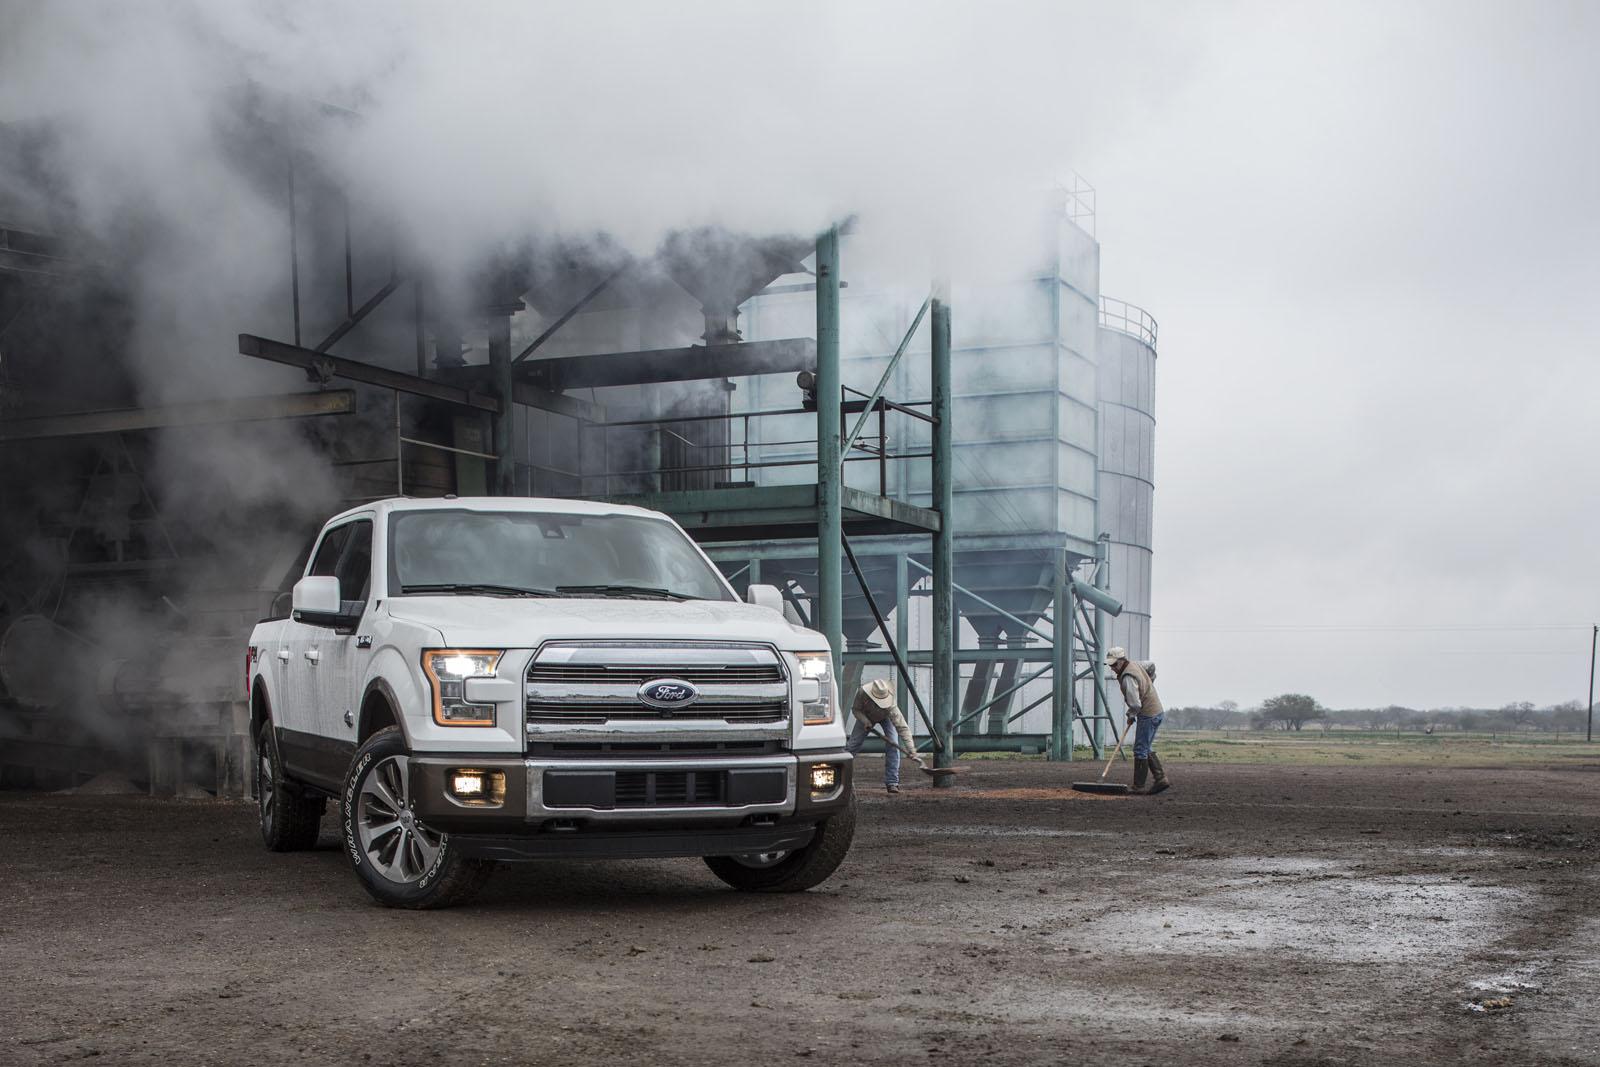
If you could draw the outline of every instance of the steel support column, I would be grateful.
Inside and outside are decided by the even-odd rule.
[[[1104,728],[1109,719],[1110,712],[1106,704],[1105,680],[1107,643],[1105,639],[1106,613],[1103,607],[1097,603],[1094,611],[1091,655],[1095,682],[1093,689],[1094,729],[1096,750],[1103,748],[1105,743]],[[1096,543],[1096,567],[1093,582],[1094,587],[1103,591],[1109,590],[1109,570],[1108,537],[1102,533]]]
[[[1058,551],[1054,581],[1052,615],[1053,622],[1052,659],[1052,727],[1050,737],[1049,756],[1051,760],[1072,760],[1073,702],[1073,613],[1070,585],[1067,580],[1065,554]]]
[[[933,628],[933,672],[932,689],[933,719],[942,743],[936,746],[936,766],[951,765],[955,693],[954,654],[957,639],[953,584],[954,531],[953,526],[953,419],[950,309],[945,286],[940,285],[931,309],[931,413],[935,421],[932,434],[932,508],[940,514],[940,528],[934,537],[932,594],[934,615]],[[936,786],[953,784],[951,775],[935,779]]]
[[[495,457],[494,495],[510,496],[515,494],[514,430],[515,408],[514,398],[515,388],[510,349],[510,315],[522,307],[519,302],[515,307],[493,307],[488,310],[488,346],[493,390],[501,400],[501,407],[493,422],[493,450]]]
[[[906,651],[909,647],[909,579],[907,557],[904,553],[897,553],[895,561],[895,630],[894,641],[898,649]],[[906,706],[907,696],[907,688],[904,680],[897,675],[896,682],[897,702],[902,708]]]
[[[816,625],[827,638],[833,651],[834,678],[842,678],[843,653],[841,540],[843,535],[841,496],[843,477],[841,449],[841,414],[839,232],[835,226],[819,236],[816,248],[816,291],[815,296],[817,359],[816,381],[818,462],[817,473],[818,535],[818,584],[816,600]]]

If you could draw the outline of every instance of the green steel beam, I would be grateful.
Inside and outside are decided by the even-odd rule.
[[[173,427],[345,414],[355,411],[355,393],[349,389],[334,389],[311,393],[219,399],[137,408],[79,412],[5,420],[0,420],[0,441],[9,441],[131,432]]]
[[[895,640],[897,648],[907,652],[909,644],[909,600],[910,582],[906,555],[902,553],[895,556],[895,601],[896,605],[895,618]],[[907,698],[906,685],[897,675],[897,703],[903,707]]]
[[[1105,632],[1107,611],[1102,603],[1095,602],[1094,607],[1091,653],[1091,665],[1094,676],[1093,703],[1096,731],[1099,735],[1102,726],[1101,717],[1109,715],[1103,683],[1105,667]],[[1109,564],[1107,543],[1103,536],[1097,543],[1096,563],[1093,583],[1096,590],[1105,596],[1109,596]],[[1101,737],[1099,742],[1102,746],[1105,740]]]
[[[931,307],[931,414],[935,421],[932,436],[932,486],[933,508],[944,520],[934,538],[933,551],[933,718],[940,740],[935,757],[937,766],[949,766],[952,760],[953,728],[956,694],[953,656],[957,637],[953,589],[954,537],[950,520],[953,510],[954,471],[953,448],[953,390],[951,352],[951,310],[947,301],[948,287],[940,284]],[[950,775],[935,779],[936,787],[954,784]]]
[[[952,662],[961,665],[982,662],[1001,662],[1048,663],[1053,662],[1053,649],[1047,645],[1025,649],[1013,649],[959,650],[952,655]],[[848,651],[843,655],[846,661],[878,666],[892,665],[893,659],[887,651]],[[907,661],[916,666],[928,667],[932,665],[932,651],[924,649],[907,651],[904,655]]]
[[[842,678],[843,627],[841,542],[843,537],[841,419],[839,231],[836,225],[819,236],[816,247],[815,275],[817,433],[818,462],[816,491],[818,558],[817,625],[833,649],[834,678]]]
[[[1073,687],[1071,589],[1066,577],[1065,560],[1058,555],[1052,611],[1054,638],[1052,644],[1052,722],[1049,756],[1051,760],[1072,760],[1071,732],[1072,728],[1071,708]]]
[[[704,538],[723,530],[739,532],[754,528],[773,529],[788,527],[794,532],[816,529],[823,516],[825,485],[748,486],[722,489],[672,491],[605,496],[608,502],[638,506],[669,513],[685,528]],[[853,532],[872,534],[886,529],[935,531],[940,518],[933,512],[861,490],[834,485],[841,525],[848,524]],[[713,558],[734,559],[773,558],[757,550],[731,550],[723,544]],[[795,558],[810,556],[814,542],[809,538],[795,541]],[[728,538],[729,544],[742,546],[747,542]]]
[[[493,307],[487,311],[488,350],[492,389],[500,402],[500,409],[493,419],[494,485],[495,495],[508,496],[515,494],[514,429],[515,403],[515,384],[511,362],[510,315],[523,307],[519,301],[514,307]]]

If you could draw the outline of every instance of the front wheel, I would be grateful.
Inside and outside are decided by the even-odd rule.
[[[413,909],[443,908],[466,901],[483,887],[494,867],[493,861],[464,857],[451,845],[448,835],[434,830],[415,818],[409,790],[409,755],[399,728],[389,727],[374,734],[356,753],[346,778],[341,805],[341,820],[346,851],[361,883],[371,896],[384,906]]]
[[[780,893],[805,891],[819,885],[832,875],[842,863],[851,845],[855,827],[855,805],[853,797],[846,808],[819,824],[810,842],[794,851],[706,857],[705,862],[713,873],[731,887],[742,891]]]

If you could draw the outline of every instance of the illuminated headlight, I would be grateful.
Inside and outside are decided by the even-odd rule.
[[[835,715],[831,652],[803,652],[797,654],[800,684],[799,690],[802,712],[802,720],[805,725],[825,725],[834,721]]]
[[[505,800],[505,774],[500,771],[489,771],[473,768],[455,768],[447,774],[447,788],[452,798],[461,803],[472,806],[497,806]]]
[[[495,724],[496,710],[493,704],[467,703],[465,690],[468,678],[494,677],[502,652],[497,650],[430,650],[423,653],[423,667],[433,687],[433,712],[435,723],[445,726],[491,726]]]

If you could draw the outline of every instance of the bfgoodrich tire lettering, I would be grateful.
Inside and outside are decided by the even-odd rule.
[[[389,727],[374,734],[356,753],[347,774],[341,798],[341,827],[346,853],[362,885],[375,900],[388,907],[422,909],[446,907],[463,902],[482,888],[494,868],[494,862],[460,856],[446,835],[434,832],[413,817],[406,766],[409,756],[399,728]]]
[[[728,856],[705,857],[705,862],[712,872],[735,889],[752,892],[801,892],[819,885],[834,873],[844,860],[853,839],[855,824],[855,804],[853,797],[847,807],[819,825],[811,841],[806,845],[780,858],[772,854],[764,854],[759,858],[744,858]]]

